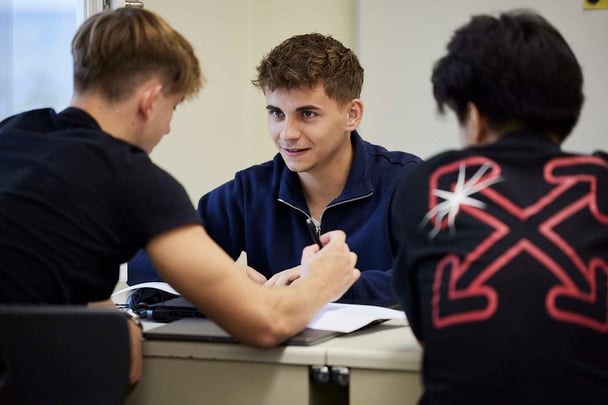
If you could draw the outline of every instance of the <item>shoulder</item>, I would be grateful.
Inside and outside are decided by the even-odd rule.
[[[374,144],[361,138],[358,133],[354,132],[354,144],[361,147],[365,152],[366,155],[370,157],[375,164],[382,164],[399,166],[414,165],[422,162],[422,159],[416,155],[408,152],[396,150],[389,150],[385,147],[380,145]]]
[[[608,163],[608,153],[604,151],[600,150],[593,152],[592,156],[597,157],[602,159],[606,162]]]
[[[411,166],[403,175],[404,181],[410,183],[418,183],[423,182],[439,168],[452,164],[461,160],[464,158],[474,155],[471,150],[449,150],[430,157],[427,160],[419,162],[419,164]]]
[[[265,162],[252,165],[244,169],[242,169],[236,172],[236,176],[249,177],[267,176],[276,170],[285,165],[281,165],[282,161],[279,156],[279,159],[275,159],[271,160]]]
[[[57,114],[53,109],[47,108],[42,109],[37,109],[24,112],[10,116],[0,121],[0,130],[2,131],[10,129],[14,129],[30,131],[46,131],[54,129],[55,119]]]
[[[153,162],[145,151],[139,147],[107,135],[93,142],[93,146],[91,152],[97,155],[101,163],[109,173],[113,173],[117,183],[126,193],[144,194],[153,196],[184,194],[185,190],[183,185],[167,171]]]
[[[202,199],[233,194],[236,195],[265,192],[274,187],[278,187],[281,172],[285,166],[279,154],[272,160],[250,166],[244,169],[237,171],[232,179],[220,185],[202,196]]]
[[[250,166],[244,169],[240,170],[235,174],[234,181],[241,183],[262,183],[266,184],[278,181],[282,172],[286,167],[283,160],[278,153],[272,160]]]
[[[189,197],[183,184],[164,169],[154,163],[144,151],[134,146],[125,143],[124,145],[116,145],[107,152],[108,160],[112,160],[111,169],[116,171],[116,186],[124,197],[149,207],[160,206],[183,209],[192,207]]]

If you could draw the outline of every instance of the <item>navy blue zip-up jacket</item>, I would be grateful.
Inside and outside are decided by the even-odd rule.
[[[300,264],[302,249],[313,242],[305,223],[310,214],[302,192],[298,175],[287,168],[281,156],[277,154],[273,160],[237,172],[234,179],[205,194],[199,201],[198,211],[207,232],[235,261],[242,252],[247,252],[247,264],[269,278],[274,274]],[[392,262],[387,223],[388,205],[397,179],[403,171],[421,161],[418,157],[405,152],[391,151],[364,141],[355,130],[351,135],[354,152],[353,164],[342,194],[327,206],[321,216],[320,233],[340,229],[346,233],[348,246],[358,255],[357,268],[362,271],[361,278],[344,294],[343,299],[366,300],[396,302],[392,287]],[[129,265],[129,284],[158,280],[146,258],[139,255]]]

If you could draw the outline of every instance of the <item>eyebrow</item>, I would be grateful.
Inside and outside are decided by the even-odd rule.
[[[319,111],[322,109],[318,107],[313,105],[306,105],[304,106],[303,106],[296,108],[296,112],[307,111],[313,110],[315,111]],[[279,110],[283,111],[281,109],[275,106],[269,104],[266,107],[267,110]]]

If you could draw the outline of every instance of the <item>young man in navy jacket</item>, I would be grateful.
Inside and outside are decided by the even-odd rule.
[[[306,221],[311,220],[317,234],[340,228],[346,233],[349,246],[358,256],[357,266],[361,271],[361,277],[341,298],[393,302],[391,256],[387,227],[388,203],[398,176],[421,161],[418,157],[404,152],[391,151],[363,140],[356,130],[363,116],[363,102],[359,99],[363,81],[363,70],[355,54],[334,38],[315,33],[293,36],[277,46],[262,60],[257,69],[258,77],[252,82],[265,94],[269,133],[279,152],[273,160],[239,171],[233,179],[203,196],[199,201],[198,210],[208,234],[235,260],[246,251],[249,275],[260,282],[272,285],[288,284],[299,277],[301,249],[312,241]],[[129,265],[129,284],[158,279],[144,253],[136,257]]]

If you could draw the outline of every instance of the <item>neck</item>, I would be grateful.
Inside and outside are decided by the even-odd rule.
[[[488,144],[492,143],[505,136],[519,131],[524,130],[525,126],[504,126],[506,127],[501,127],[499,131],[490,131],[488,135],[484,140],[483,144]],[[553,133],[544,133],[544,137],[545,136],[553,143],[559,146],[562,142],[562,140],[557,134]]]
[[[327,205],[341,194],[348,178],[352,164],[354,151],[350,141],[350,137],[348,137],[348,148],[343,148],[343,152],[338,154],[333,157],[328,165],[323,167],[316,167],[310,171],[298,173],[302,186],[303,193],[312,216],[319,221],[323,211]]]
[[[129,101],[114,103],[109,102],[103,97],[97,94],[89,93],[84,95],[75,95],[72,99],[70,106],[83,110],[93,117],[103,131],[116,138],[120,139],[133,144],[133,138],[137,132],[137,124],[133,118],[133,107]]]

